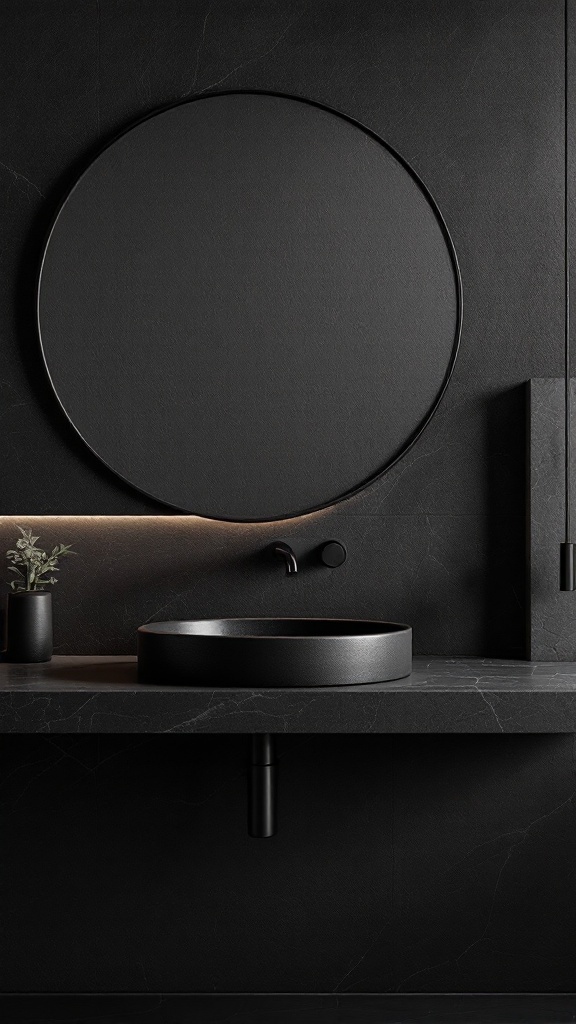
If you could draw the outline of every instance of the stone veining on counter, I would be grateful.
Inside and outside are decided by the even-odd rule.
[[[576,663],[540,663],[485,659],[415,657],[412,676],[393,682],[346,687],[305,689],[243,689],[194,687],[140,686],[137,681],[135,657],[55,657],[51,663],[36,665],[0,664],[0,731],[6,733],[247,733],[252,732],[329,733],[564,733],[576,731]]]

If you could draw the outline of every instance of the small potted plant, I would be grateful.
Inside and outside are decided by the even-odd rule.
[[[7,643],[5,655],[9,662],[42,662],[51,660],[53,650],[51,593],[44,588],[56,583],[59,559],[72,553],[71,545],[58,544],[49,552],[37,547],[38,536],[33,536],[31,529],[18,526],[21,536],[16,542],[16,548],[7,551],[8,570],[14,574],[10,581],[11,591],[8,596],[7,613]]]

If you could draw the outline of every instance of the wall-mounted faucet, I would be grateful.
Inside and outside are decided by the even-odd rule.
[[[322,564],[330,568],[335,568],[342,565],[346,561],[347,553],[345,546],[339,541],[331,540],[323,543],[315,549],[315,557]],[[293,548],[285,542],[281,541],[272,542],[271,549],[275,556],[283,561],[288,576],[298,572],[298,560]]]
[[[272,546],[274,552],[277,557],[284,560],[287,575],[295,574],[298,570],[298,565],[296,556],[292,548],[284,542],[275,542]]]

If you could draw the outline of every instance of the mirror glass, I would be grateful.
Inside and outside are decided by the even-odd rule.
[[[179,510],[219,519],[253,521],[289,517],[329,505],[364,486],[395,462],[420,433],[439,402],[455,361],[461,318],[460,282],[454,249],[436,205],[418,177],[380,138],[345,116],[306,100],[261,93],[229,93],[196,99],[158,112],[133,126],[106,148],[84,172],[57,213],[44,253],[38,291],[38,321],[43,354],[56,397],[78,434],[106,465],[139,490]]]

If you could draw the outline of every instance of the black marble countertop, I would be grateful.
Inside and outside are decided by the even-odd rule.
[[[42,665],[0,663],[0,733],[225,733],[278,732],[298,733],[576,733],[576,663],[543,663],[467,658],[415,657],[411,677],[393,682],[333,688],[257,689],[151,686],[137,684],[135,657],[106,657],[57,657]]]

